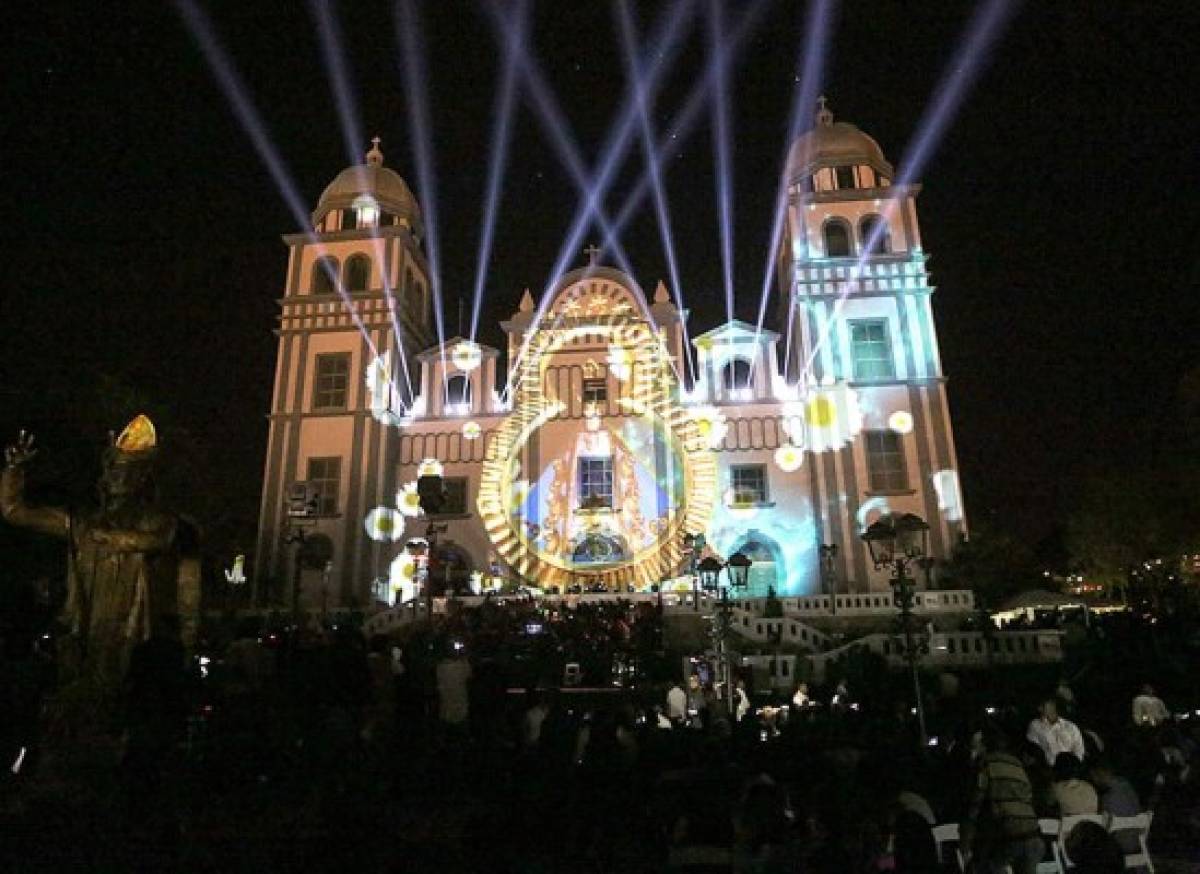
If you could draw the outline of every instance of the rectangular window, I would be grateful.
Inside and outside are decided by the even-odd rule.
[[[350,367],[350,353],[317,354],[315,365],[312,406],[316,410],[346,409],[347,404]]]
[[[468,513],[467,502],[468,480],[464,477],[448,477],[443,479],[443,485],[445,500],[440,515],[464,515]]]
[[[836,168],[836,181],[838,190],[846,190],[855,188],[854,169],[852,166],[841,166]]]
[[[900,492],[909,490],[903,445],[901,435],[891,430],[865,432],[869,483],[869,487],[872,492]]]
[[[611,508],[613,484],[612,461],[610,457],[584,457],[579,459],[579,489],[581,506],[585,508]]]
[[[882,319],[856,320],[849,322],[853,379],[857,381],[871,381],[895,378],[895,373],[887,320]]]
[[[583,380],[583,401],[586,403],[600,403],[607,400],[607,381],[603,378],[590,378]]]
[[[736,506],[756,505],[766,503],[768,498],[766,469],[765,465],[733,465],[730,470],[730,486],[732,493],[732,503]]]
[[[317,494],[317,515],[322,516],[337,515],[340,481],[341,457],[314,457],[307,460],[307,479]]]
[[[336,352],[328,355],[317,355],[317,366],[313,368],[312,391],[312,409],[346,409],[347,396],[350,380],[350,352]]]

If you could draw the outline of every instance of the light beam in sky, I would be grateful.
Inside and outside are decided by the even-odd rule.
[[[428,81],[420,22],[411,0],[396,0],[394,21],[397,38],[401,51],[402,77],[410,125],[409,136],[413,149],[418,181],[424,206],[425,239],[435,323],[441,358],[443,383],[447,378],[443,300],[441,281],[436,174],[432,144],[432,131],[427,97]]]
[[[988,52],[1019,4],[1006,0],[983,0],[968,24],[966,34],[952,58],[922,116],[901,160],[899,174],[891,187],[900,192],[921,175],[986,61]],[[850,281],[846,282],[833,306],[827,329],[819,335],[805,363],[804,371],[809,370],[829,335],[829,331],[836,322],[848,296],[856,288],[867,258],[878,247],[891,219],[901,202],[900,197],[889,197],[883,210],[880,221],[874,223],[862,247],[856,263],[850,271]]]
[[[789,161],[791,150],[804,128],[812,122],[812,108],[820,91],[828,54],[830,35],[835,14],[833,0],[810,0],[805,27],[805,35],[798,77],[798,86],[793,93],[777,191],[759,308],[756,323],[756,339],[764,324],[771,286],[775,278],[775,261],[782,238],[789,197]],[[784,363],[785,373],[792,339],[792,320],[790,312],[785,327]]]
[[[311,217],[286,164],[272,140],[263,119],[250,96],[249,91],[217,35],[208,16],[194,0],[175,0],[175,6],[200,50],[233,112],[278,190],[294,220],[303,231],[311,245],[322,255],[327,248],[320,242],[311,226]],[[329,266],[330,260],[318,261],[326,271],[348,314],[369,348],[372,358],[378,355],[378,351],[341,280]]]
[[[725,50],[723,39],[723,14],[721,0],[709,0],[707,19],[708,47],[710,56],[708,77],[712,88],[713,98],[710,105],[712,111],[714,156],[716,168],[715,178],[719,220],[721,264],[727,321],[732,323],[734,316],[733,262],[733,237],[732,150],[728,96],[729,65],[722,60]]]
[[[627,0],[617,0],[615,6],[628,78],[634,90],[646,168],[650,178],[657,221],[668,269],[668,275],[675,304],[680,313],[684,312],[683,293],[673,235],[669,206],[659,167],[654,158],[657,151],[655,137],[650,120],[650,108],[646,97],[641,66],[638,61],[637,38]],[[688,371],[694,384],[695,368],[691,355],[691,343],[686,320],[681,318],[683,349]]]
[[[329,0],[309,0],[309,9],[315,20],[322,59],[328,73],[350,166],[358,169],[359,189],[367,190],[366,175],[362,167],[361,121],[351,81],[351,76],[346,62],[341,29],[335,12]],[[383,240],[374,233],[371,238],[375,264],[379,265],[381,283],[408,393],[408,403],[412,402],[414,393],[404,348],[403,331],[397,314],[395,295],[388,272]]]
[[[477,260],[469,337],[473,342],[477,337],[482,299],[486,283],[488,263],[491,254],[504,170],[510,141],[511,124],[515,113],[515,101],[519,68],[519,54],[513,50],[505,53],[500,82],[493,108],[493,127],[488,160],[488,173],[483,214],[483,224]],[[513,41],[518,45],[522,44],[528,27],[528,2],[521,0],[516,6]]]

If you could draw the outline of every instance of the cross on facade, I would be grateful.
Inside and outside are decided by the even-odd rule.
[[[584,253],[588,256],[589,262],[589,266],[597,266],[599,257],[601,250],[596,245],[592,244],[584,249]]]

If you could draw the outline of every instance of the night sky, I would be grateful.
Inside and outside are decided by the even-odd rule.
[[[1194,362],[1198,317],[1194,206],[1196,145],[1187,135],[1195,92],[1185,4],[1027,3],[1013,19],[921,179],[920,218],[936,294],[934,301],[969,515],[1037,536],[1063,518],[1081,477],[1094,469],[1142,465],[1174,444],[1178,383]],[[5,278],[0,304],[5,340],[0,365],[0,425],[6,438],[22,425],[39,429],[50,453],[92,427],[97,380],[109,376],[143,394],[208,445],[215,474],[244,507],[256,508],[274,363],[276,298],[282,293],[287,252],[278,237],[297,228],[172,4],[45,3],[16,5],[6,12],[3,157]],[[487,17],[474,2],[422,3],[438,190],[419,189],[389,3],[338,3],[365,147],[371,134],[381,135],[386,159],[439,214],[447,328],[455,332],[459,296],[469,313],[500,55]],[[844,3],[835,32],[824,88],[836,117],[860,125],[897,163],[965,27],[973,3]],[[308,4],[250,1],[206,4],[309,208],[348,158]],[[739,57],[733,84],[737,314],[752,321],[758,308],[772,203],[803,32],[804,4],[776,0]],[[482,340],[499,341],[498,320],[513,312],[523,287],[542,288],[579,199],[527,101],[516,118],[484,308]],[[625,93],[624,70],[607,2],[538,2],[528,56],[543,66],[590,166]],[[720,253],[708,113],[666,168],[676,243],[694,333],[712,327],[722,315]],[[667,271],[649,201],[623,238],[640,284],[649,291]],[[699,18],[654,111],[661,129],[700,76],[705,59],[703,21]],[[614,213],[643,164],[635,150],[606,201]],[[636,8],[643,34],[663,7],[644,3]]]

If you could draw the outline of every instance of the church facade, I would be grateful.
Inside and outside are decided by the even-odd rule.
[[[915,513],[930,524],[931,577],[966,529],[955,452],[915,203],[920,186],[900,183],[875,140],[822,107],[815,126],[791,148],[786,222],[777,250],[778,332],[735,321],[690,337],[693,368],[685,356],[685,319],[661,281],[648,296],[634,277],[594,262],[563,275],[539,304],[527,290],[504,328],[505,352],[461,338],[434,344],[419,205],[404,181],[384,165],[377,143],[364,164],[344,170],[322,194],[309,233],[284,237],[291,251],[284,297],[255,574],[260,596],[282,593],[300,553],[285,542],[296,527],[324,545],[297,577],[304,603],[354,604],[413,597],[416,566],[404,543],[439,525],[433,587],[501,577],[541,588],[645,589],[680,577],[688,563],[684,535],[705,534],[708,550],[724,558],[740,551],[752,558],[750,595],[887,590],[888,576],[874,568],[859,533],[883,513]],[[418,480],[427,474],[441,477],[446,500],[436,518],[421,513]]]

